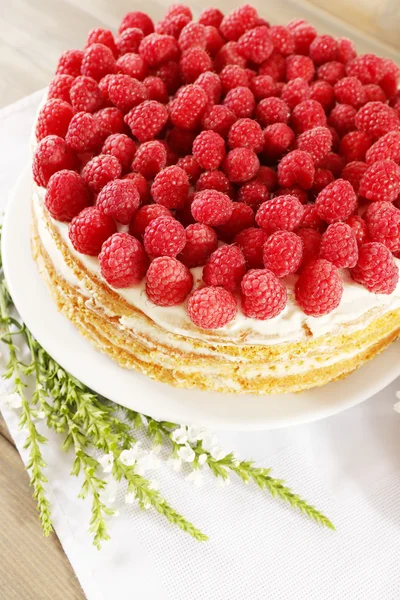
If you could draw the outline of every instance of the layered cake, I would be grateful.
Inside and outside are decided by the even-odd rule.
[[[59,308],[95,346],[123,366],[175,386],[223,392],[266,394],[300,391],[344,377],[375,356],[398,336],[400,329],[400,288],[399,280],[400,223],[400,96],[397,90],[400,72],[394,61],[369,54],[358,56],[351,40],[320,34],[305,20],[294,20],[286,26],[271,25],[247,4],[224,16],[218,9],[204,9],[196,22],[189,7],[173,4],[158,24],[141,11],[126,14],[116,35],[108,29],[93,29],[82,49],[63,52],[38,115],[33,142],[32,252]]]

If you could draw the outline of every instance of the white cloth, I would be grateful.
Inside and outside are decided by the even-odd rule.
[[[273,467],[273,475],[285,479],[292,488],[327,514],[337,526],[337,533],[321,528],[251,485],[245,487],[239,480],[222,489],[210,475],[202,489],[196,489],[184,480],[184,474],[174,473],[165,466],[156,475],[166,499],[211,537],[209,542],[200,544],[150,511],[144,513],[123,503],[123,493],[119,493],[120,515],[110,521],[111,541],[104,544],[100,552],[93,547],[87,531],[90,510],[88,503],[77,499],[79,481],[69,476],[71,458],[60,451],[60,441],[56,434],[45,432],[50,441],[44,448],[55,529],[88,599],[93,600],[129,600],[137,597],[149,600],[360,600],[398,600],[400,596],[400,417],[392,409],[399,381],[358,407],[321,422],[278,431],[254,433],[217,432],[221,445],[243,457],[256,459],[260,465]],[[41,93],[39,92],[0,112],[0,210],[4,208],[9,191],[29,158],[28,138]],[[18,414],[5,408],[3,414],[25,463],[24,434],[18,428]]]

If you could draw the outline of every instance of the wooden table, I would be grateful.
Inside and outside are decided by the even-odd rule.
[[[64,49],[82,46],[89,30],[94,27],[105,26],[116,30],[123,15],[130,10],[134,10],[135,4],[130,0],[2,0],[0,7],[0,106],[6,105],[46,85],[52,77],[58,57]],[[84,596],[57,538],[54,534],[47,540],[42,535],[26,471],[4,423],[0,415],[0,596],[2,600],[80,600]],[[312,19],[313,23],[324,32],[333,28],[326,20],[327,11],[363,28],[369,34],[390,42],[395,45],[399,43],[397,37],[383,32],[373,14],[380,0],[338,0],[333,3],[326,0],[314,0],[319,9]],[[299,6],[304,4],[306,12],[310,10],[310,3],[296,1],[257,0],[252,3],[262,7],[262,14],[274,22],[287,22],[292,18],[305,15]],[[169,1],[152,2],[152,15],[157,18],[161,16]],[[225,12],[240,3],[227,0],[221,0],[217,3]],[[190,6],[196,11],[209,4],[190,1]]]

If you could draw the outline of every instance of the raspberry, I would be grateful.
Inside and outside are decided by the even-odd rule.
[[[322,159],[330,150],[332,145],[332,135],[327,127],[316,127],[306,131],[299,136],[296,141],[297,148],[302,151],[307,152],[312,158],[315,161]]]
[[[256,110],[256,117],[262,126],[266,127],[275,123],[287,123],[289,119],[290,113],[289,107],[282,99],[274,97],[270,97],[262,100],[259,103]]]
[[[250,119],[240,119],[233,124],[229,132],[228,141],[230,148],[243,147],[249,148],[253,150],[257,153],[263,149],[264,143],[264,137],[262,129],[258,123]]]
[[[258,225],[269,233],[272,233],[279,230],[292,231],[298,227],[302,219],[304,208],[300,201],[294,196],[280,196],[267,201],[261,204],[256,213],[256,221]]]
[[[125,74],[119,74],[114,76],[108,90],[111,102],[123,112],[125,113],[132,109],[147,99],[148,95],[147,88],[140,82]]]
[[[320,231],[324,228],[324,223],[319,216],[316,208],[314,204],[304,204],[304,210],[301,222],[299,228],[311,228]]]
[[[318,80],[312,83],[310,89],[310,99],[316,101],[322,105],[323,109],[327,112],[331,111],[335,104],[335,97],[334,90],[331,84],[325,81]]]
[[[353,213],[357,206],[357,197],[351,184],[343,179],[337,179],[322,190],[318,195],[315,202],[318,214],[322,219],[328,223],[333,223],[337,221],[345,220]]]
[[[127,53],[122,56],[117,60],[116,64],[118,72],[129,76],[139,81],[143,81],[148,73],[148,68],[146,63],[140,55],[133,53]]]
[[[58,221],[69,221],[73,218],[83,209],[91,204],[91,196],[88,190],[79,174],[73,171],[67,170],[62,170],[53,174],[50,178],[48,182],[45,199],[45,205],[51,216]]]
[[[129,28],[137,28],[141,30],[145,36],[151,34],[154,30],[154,26],[152,21],[148,15],[142,12],[138,11],[134,11],[126,14],[123,19],[118,30],[119,35],[120,34]]]
[[[76,216],[72,220],[69,226],[68,234],[73,246],[77,252],[92,256],[96,256],[100,253],[102,245],[106,240],[116,232],[116,226],[114,220],[110,217],[106,215],[95,206],[91,206],[84,209]]]
[[[70,122],[66,136],[66,141],[69,147],[76,152],[86,152],[97,151],[103,140],[103,136],[97,120],[96,120],[92,114],[80,112],[75,114]]]
[[[179,15],[183,15],[181,14],[188,16],[192,21],[193,17],[191,10],[188,6],[186,6],[183,4],[172,4],[167,10],[165,17],[166,18],[170,18]]]
[[[196,136],[195,132],[183,130],[175,127],[168,132],[167,137],[167,142],[171,149],[181,155],[184,156],[192,152],[192,148],[193,142]]]
[[[222,47],[215,57],[215,71],[220,72],[227,65],[234,64],[239,66],[245,68],[247,63],[246,59],[240,54],[238,50],[238,46],[237,42],[231,41]]]
[[[328,129],[330,130],[332,137],[332,151],[336,153],[339,151],[340,143],[340,138],[338,133],[337,132],[332,126],[328,125]]]
[[[345,135],[340,142],[339,153],[347,163],[354,161],[364,161],[366,154],[372,143],[370,138],[364,131],[352,131]]]
[[[141,41],[139,48],[139,54],[149,67],[156,67],[168,61],[176,61],[179,57],[180,52],[177,40],[172,36],[155,33],[151,33]]]
[[[303,256],[302,263],[300,266],[299,272],[305,265],[318,258],[321,240],[321,233],[313,228],[301,228],[296,231],[297,235],[302,239],[303,243]]]
[[[188,302],[188,313],[191,320],[196,326],[205,329],[217,329],[225,326],[235,318],[237,311],[237,306],[235,298],[232,293],[223,288],[210,286],[194,290],[190,296]]]
[[[386,103],[387,99],[385,93],[379,85],[375,84],[368,84],[363,86],[366,102],[370,102],[377,101],[384,103]]]
[[[309,49],[309,55],[315,64],[319,65],[331,61],[335,61],[337,57],[337,42],[332,36],[324,34],[316,37],[312,42]]]
[[[189,181],[186,172],[178,166],[174,165],[165,168],[157,174],[151,187],[151,192],[154,202],[165,206],[170,209],[175,208],[182,208],[189,193]]]
[[[108,47],[101,44],[95,43],[85,50],[84,53],[81,68],[81,74],[94,79],[98,81],[107,74],[116,72],[116,62],[112,52]]]
[[[270,76],[275,82],[279,82],[284,81],[285,77],[286,69],[286,59],[280,54],[274,51],[269,58],[260,65],[259,72],[259,76]]]
[[[179,36],[182,30],[187,24],[191,22],[191,18],[187,15],[182,13],[166,17],[162,20],[158,22],[155,29],[156,33],[171,35],[177,39]]]
[[[330,225],[322,236],[320,248],[320,258],[324,259],[330,262],[338,268],[354,268],[358,259],[358,247],[355,234],[349,225],[344,223],[335,223]]]
[[[107,183],[120,177],[122,169],[120,163],[114,156],[107,154],[101,154],[94,157],[87,163],[82,171],[82,178],[91,190],[96,193],[100,192]]]
[[[248,267],[252,269],[263,268],[263,247],[268,237],[266,231],[254,227],[250,227],[241,231],[240,233],[235,236],[234,241],[241,249],[246,261]]]
[[[216,190],[203,190],[195,194],[191,207],[191,211],[194,218],[198,222],[213,226],[222,225],[228,221],[232,214],[233,207],[230,198],[225,194]]]
[[[179,63],[182,80],[186,83],[193,83],[202,74],[211,70],[213,66],[212,61],[206,51],[196,46],[185,51],[182,56]]]
[[[212,26],[205,26],[206,40],[206,50],[210,56],[214,58],[219,52],[223,47],[225,42],[220,33],[218,29]]]
[[[143,237],[145,231],[147,226],[155,219],[159,217],[168,217],[172,218],[171,212],[165,207],[161,205],[157,204],[152,204],[143,206],[138,210],[131,221],[129,229],[129,233],[140,239]]]
[[[316,317],[332,312],[340,303],[343,292],[343,284],[340,278],[338,270],[333,264],[323,259],[318,259],[312,261],[306,265],[297,282],[295,288],[295,294],[296,300],[299,305],[306,314]]]
[[[317,32],[311,24],[304,20],[293,20],[288,25],[288,29],[291,31],[294,38],[295,48],[295,52],[298,54],[308,55],[310,46],[312,42],[317,36]]]
[[[134,158],[132,165],[133,170],[137,171],[147,179],[151,179],[155,177],[157,173],[163,169],[166,165],[167,159],[167,152],[163,144],[158,141],[151,141],[143,144],[139,147]]]
[[[164,81],[167,88],[169,94],[174,94],[179,87],[181,83],[179,70],[179,66],[176,62],[172,61],[167,61],[159,66],[155,74],[157,76]]]
[[[195,130],[204,112],[208,102],[208,96],[202,87],[191,84],[182,89],[175,98],[170,114],[172,123],[177,127],[186,130]]]
[[[128,53],[138,53],[140,44],[144,36],[142,30],[136,27],[131,27],[126,29],[117,37],[116,41],[116,45],[118,49],[120,55]]]
[[[212,228],[207,225],[200,223],[195,223],[189,225],[186,229],[186,243],[184,248],[179,256],[180,260],[188,267],[191,268],[204,265],[211,254],[216,250],[218,242],[216,233]]]
[[[61,55],[59,59],[56,71],[56,75],[66,74],[75,77],[79,76],[81,73],[81,67],[84,53],[80,50],[65,50]]]
[[[251,80],[249,85],[250,89],[255,97],[257,101],[259,101],[265,98],[275,95],[275,86],[276,84],[272,78],[268,75],[260,75],[255,77]]]
[[[202,87],[207,94],[210,104],[218,104],[220,100],[222,87],[220,78],[217,74],[210,71],[201,74],[197,79],[195,83],[199,86]]]
[[[343,104],[339,104],[333,108],[329,116],[329,123],[337,132],[339,136],[343,136],[347,133],[356,129],[356,118],[357,112],[355,108],[349,105]]]
[[[283,123],[277,123],[269,126],[264,131],[264,146],[263,155],[269,160],[273,161],[281,157],[292,145],[295,139],[295,135],[292,129],[287,125]]]
[[[128,171],[132,163],[133,157],[136,151],[136,147],[132,139],[123,134],[113,134],[107,138],[102,148],[101,154],[109,154],[115,157],[121,165],[123,171]]]
[[[379,242],[385,245],[393,253],[400,251],[400,210],[388,202],[383,201],[376,204],[370,205],[365,215],[368,234],[373,242]]]
[[[294,55],[286,57],[286,82],[297,78],[301,78],[309,82],[313,80],[315,73],[315,67],[313,62],[308,56],[298,55]]]
[[[400,167],[394,161],[386,159],[378,161],[369,166],[365,172],[360,184],[359,191],[360,195],[371,201],[385,201],[392,202],[396,199],[400,192]]]
[[[251,29],[241,36],[238,41],[238,51],[242,56],[256,64],[260,64],[269,58],[274,49],[274,45],[269,33],[269,27],[265,26],[260,26]]]
[[[362,179],[367,168],[366,163],[359,161],[354,161],[347,164],[344,168],[341,174],[342,179],[349,181],[353,188],[356,193],[358,193],[360,183]]]
[[[331,171],[325,169],[317,168],[315,171],[314,179],[312,188],[312,192],[314,195],[318,195],[320,191],[326,187],[329,184],[334,181],[334,177]]]
[[[241,231],[254,225],[254,213],[251,207],[243,202],[234,202],[231,216],[228,222],[218,227],[217,231],[219,239],[229,242]]]
[[[299,103],[310,98],[310,88],[308,84],[304,79],[300,78],[296,78],[291,80],[286,84],[284,86],[281,96],[281,100],[285,102],[291,111]]]
[[[102,93],[98,84],[94,79],[90,77],[81,76],[76,78],[70,90],[70,95],[71,103],[76,113],[80,111],[86,112],[94,112],[101,108],[103,101]]]
[[[153,76],[149,76],[144,79],[143,84],[147,88],[148,96],[149,100],[153,100],[165,104],[168,102],[169,98],[168,92],[165,84],[161,78]]]
[[[289,28],[279,25],[275,25],[269,28],[269,34],[274,46],[275,50],[284,56],[287,56],[295,53],[295,40],[294,36],[292,32]]]
[[[354,106],[356,108],[360,108],[366,101],[366,97],[363,85],[361,83],[356,77],[345,77],[337,82],[334,87],[335,96],[338,103]]]
[[[168,256],[175,257],[183,250],[186,240],[185,229],[175,218],[161,216],[152,220],[146,228],[144,233],[143,240],[145,249],[149,256],[153,258],[159,256]]]
[[[86,48],[95,43],[103,44],[109,48],[112,52],[115,57],[118,56],[118,50],[116,46],[113,34],[111,31],[103,28],[97,28],[93,29],[89,32],[86,44]]]
[[[346,38],[337,38],[337,60],[345,64],[349,62],[355,58],[357,54],[354,42]]]
[[[70,170],[76,170],[78,166],[78,160],[74,154],[63,139],[55,135],[51,135],[40,140],[36,147],[33,160],[33,174],[36,184],[45,188],[51,176],[58,171],[65,169]]]
[[[168,112],[166,107],[162,104],[153,100],[149,100],[141,103],[130,111],[125,117],[125,121],[130,128],[134,136],[141,142],[146,142],[152,140],[161,132],[168,120]]]
[[[193,277],[188,268],[175,258],[167,256],[162,256],[153,260],[147,272],[146,279],[146,292],[150,300],[155,304],[161,306],[173,306],[182,303],[191,291],[193,284]]]
[[[222,87],[223,93],[225,94],[232,89],[239,87],[248,87],[250,82],[248,74],[245,69],[237,65],[229,64],[223,68],[219,76]]]
[[[281,187],[276,190],[274,194],[276,196],[288,195],[295,196],[302,204],[306,204],[308,201],[308,192],[297,186],[290,187]]]
[[[203,129],[212,130],[224,137],[226,137],[231,127],[237,119],[236,115],[227,107],[223,105],[213,105],[210,110],[205,113],[202,122]]]
[[[358,129],[367,133],[373,141],[375,141],[392,130],[398,130],[400,127],[400,119],[392,108],[380,102],[369,102],[362,107],[358,112],[355,119],[355,123]]]
[[[198,22],[206,26],[214,26],[218,29],[224,17],[223,13],[219,9],[215,8],[206,8],[201,12],[199,17]]]
[[[222,167],[229,180],[235,183],[240,183],[248,181],[256,175],[260,165],[259,160],[254,151],[247,148],[235,148],[228,153],[224,160]]]
[[[383,66],[382,59],[372,54],[365,54],[357,57],[347,63],[346,68],[347,75],[356,77],[364,84],[371,84],[369,83],[377,84],[382,79],[383,73]]]
[[[237,246],[231,245],[226,245],[214,251],[209,258],[203,269],[203,280],[207,285],[220,286],[232,292],[237,290],[243,277],[246,272],[246,264],[245,259],[241,251]]]
[[[269,191],[267,185],[261,181],[257,179],[253,179],[240,187],[238,195],[238,200],[248,205],[258,205],[265,201],[269,199]]]
[[[276,171],[272,168],[267,166],[261,166],[257,174],[257,179],[263,182],[267,187],[270,192],[277,187],[277,175]]]
[[[345,69],[344,65],[340,62],[336,61],[332,61],[321,65],[317,71],[317,75],[318,79],[329,83],[332,85],[334,85],[345,76]]]
[[[73,76],[66,74],[59,74],[54,77],[51,81],[49,85],[47,99],[58,99],[70,103],[70,90],[72,85],[75,80]]]
[[[93,115],[100,128],[101,134],[103,138],[116,133],[123,133],[125,130],[125,126],[123,118],[123,114],[118,108],[112,107],[108,107],[98,111]]]
[[[258,25],[258,15],[256,9],[247,4],[245,4],[235,9],[223,18],[220,25],[220,30],[223,36],[228,40],[237,40],[247,31],[252,29]]]
[[[140,198],[139,193],[133,181],[128,179],[124,180],[117,179],[110,182],[104,186],[97,197],[96,206],[103,212],[122,224],[129,224],[133,216],[136,212],[140,205]]]
[[[196,184],[196,191],[201,191],[207,189],[214,189],[227,195],[231,197],[234,195],[232,185],[227,177],[223,172],[218,170],[203,172],[200,176]]]
[[[178,44],[179,43],[180,51],[184,52],[189,49],[195,47],[205,50],[206,46],[206,35],[205,26],[199,23],[190,22],[183,28],[179,36]]]
[[[312,188],[315,170],[312,157],[308,153],[301,150],[294,150],[282,158],[278,166],[278,177],[279,185],[285,187],[289,187],[297,185],[306,190]]]
[[[115,233],[103,243],[99,257],[99,263],[102,275],[109,285],[115,288],[126,288],[138,283],[141,281],[146,273],[149,261],[141,243],[137,239],[126,233]]]
[[[293,110],[291,117],[291,120],[294,131],[299,134],[315,127],[325,127],[327,124],[326,114],[322,106],[314,100],[309,99],[299,103]]]
[[[400,163],[400,131],[391,131],[383,136],[372,145],[368,150],[366,154],[366,163],[371,164],[380,160],[390,159],[397,163]]]
[[[335,178],[339,177],[344,167],[344,164],[342,159],[339,155],[334,152],[330,152],[322,158],[316,162],[315,167],[320,168],[329,169],[333,174]]]
[[[302,261],[303,246],[303,242],[301,238],[293,232],[283,231],[277,231],[270,236],[264,245],[263,250],[263,260],[265,268],[272,272],[277,277],[282,278],[297,271]]]
[[[39,113],[36,126],[36,139],[39,141],[49,135],[55,135],[64,138],[67,132],[69,124],[73,116],[73,110],[70,104],[62,100],[56,99],[52,99],[47,101]]]
[[[179,167],[185,171],[188,177],[189,183],[194,184],[197,182],[201,174],[201,168],[194,156],[190,155],[186,155],[185,157],[179,159],[177,163],[178,168]]]
[[[351,272],[352,278],[373,293],[390,294],[395,290],[399,277],[398,267],[395,263],[392,255],[388,249],[382,244],[377,242],[372,242],[363,245],[359,251],[359,259],[357,265]]]
[[[286,305],[287,301],[287,292],[286,288],[280,280],[270,271],[263,269],[251,269],[243,278],[241,284],[241,296],[243,313],[248,317],[264,320],[275,317],[282,312]]]
[[[242,118],[251,117],[256,107],[255,97],[248,87],[240,86],[229,91],[225,97],[223,104],[231,110],[235,114],[237,118]]]
[[[202,131],[196,138],[193,143],[193,154],[201,167],[206,170],[214,170],[219,167],[225,155],[225,141],[219,134],[213,131]]]

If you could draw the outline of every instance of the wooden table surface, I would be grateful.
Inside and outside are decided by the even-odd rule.
[[[64,49],[83,46],[88,30],[94,27],[104,26],[116,30],[123,15],[130,10],[135,10],[135,3],[131,0],[0,0],[0,106],[4,106],[46,85],[52,77],[58,57]],[[0,414],[0,600],[81,600],[84,596],[58,540],[54,534],[47,540],[42,535],[27,474]],[[379,28],[379,19],[375,18],[377,8],[385,4],[379,0],[337,0],[333,3],[326,0],[314,0],[319,9],[311,19],[317,27],[327,31],[330,27],[326,20],[327,11],[361,28],[370,35],[391,43],[393,47],[399,44],[398,37]],[[259,12],[272,21],[284,23],[295,17],[310,16],[310,3],[297,1],[253,0],[252,4],[264,7]],[[169,1],[151,2],[151,15],[159,19]],[[241,3],[226,0],[213,3],[225,11]],[[190,4],[195,12],[210,3],[192,2]]]

